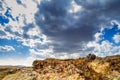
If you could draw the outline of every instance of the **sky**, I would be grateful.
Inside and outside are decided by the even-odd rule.
[[[91,53],[102,57],[114,55],[120,55],[120,4],[119,6],[120,0],[0,0],[0,65],[21,65],[30,66],[34,60],[42,60],[48,58],[57,58],[61,59],[76,58],[83,57]]]

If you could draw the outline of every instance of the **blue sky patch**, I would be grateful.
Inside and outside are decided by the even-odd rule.
[[[0,24],[3,26],[8,23],[9,23],[9,19],[4,16],[0,15]]]
[[[13,20],[14,22],[15,20],[12,15],[11,15],[9,11],[11,11],[11,8],[8,7],[4,15]]]
[[[22,1],[20,0],[16,0],[16,1],[18,4],[22,4]]]
[[[10,52],[0,52],[2,54],[7,56],[8,54],[7,53],[10,53],[9,56],[11,55],[11,58],[13,56],[15,57],[16,56],[16,57],[25,57],[29,55],[28,53],[29,53],[29,47],[23,46],[21,42],[19,42],[16,40],[15,39],[7,40],[7,39],[0,39],[0,46],[5,46],[5,45],[8,45],[11,46],[15,48],[15,51],[10,51]],[[0,56],[0,57],[3,57],[3,56]],[[5,54],[6,53],[6,54]]]
[[[107,28],[106,27],[103,31],[103,37],[102,35],[103,39],[99,42],[105,41],[103,40],[108,40],[110,42],[115,44],[113,38],[114,35],[118,33],[120,33],[120,30],[118,29],[118,25],[113,25],[113,27],[111,29]]]

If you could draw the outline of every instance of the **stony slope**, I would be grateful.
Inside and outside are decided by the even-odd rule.
[[[0,80],[2,80],[5,76],[9,74],[13,74],[21,70],[19,69],[21,68],[7,66],[0,66]]]
[[[65,59],[67,60],[54,59],[50,58],[45,60],[35,60],[33,63],[33,67],[29,68],[23,68],[15,73],[11,74],[9,74],[2,79],[3,80],[120,80],[120,55],[106,57],[104,58],[97,57],[94,55],[91,54],[86,57],[77,59]]]
[[[19,71],[13,74],[8,75],[1,80],[36,80],[36,76],[37,74],[34,70],[33,72],[33,68],[30,68],[26,67],[28,68],[23,68]]]

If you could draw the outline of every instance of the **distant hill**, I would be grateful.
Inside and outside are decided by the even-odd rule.
[[[11,65],[0,65],[0,68],[21,68],[26,66],[20,65],[13,66]]]

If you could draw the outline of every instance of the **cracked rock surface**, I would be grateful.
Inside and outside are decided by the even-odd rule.
[[[104,57],[105,58],[98,57],[92,54],[91,54],[86,57],[77,59],[65,59],[65,60],[49,58],[44,60],[35,60],[32,67],[24,67],[17,70],[15,68],[14,70],[8,69],[0,69],[0,80],[120,80],[120,55]],[[5,74],[3,77],[3,73]]]

